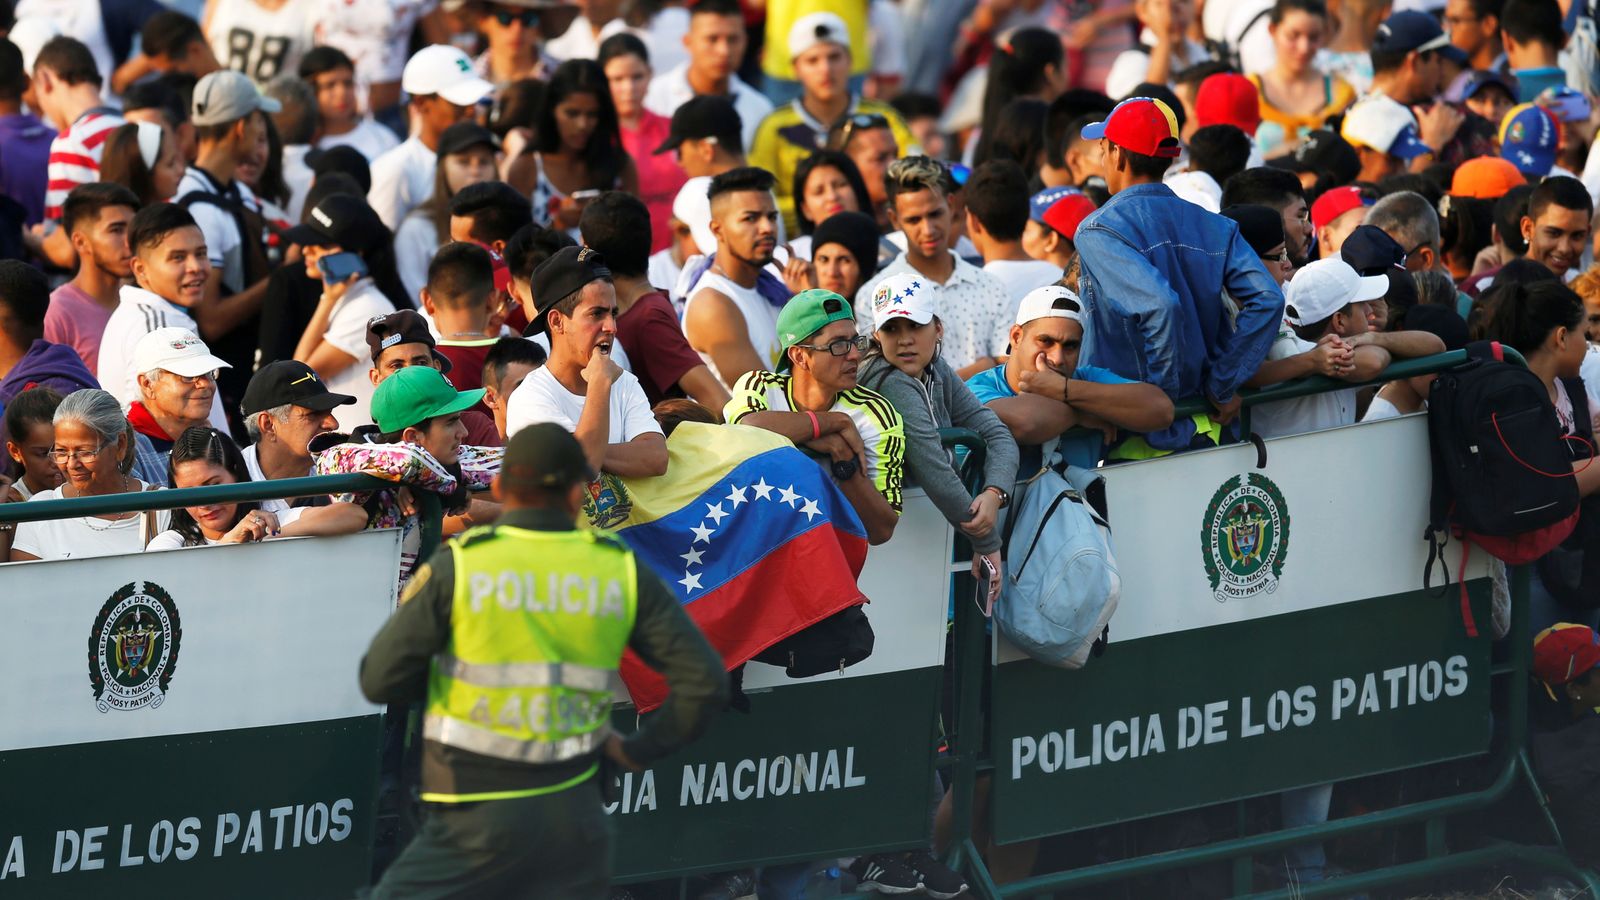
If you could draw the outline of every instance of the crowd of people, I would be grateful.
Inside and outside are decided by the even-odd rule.
[[[497,519],[501,508],[484,496],[510,435],[544,422],[574,433],[595,476],[584,509],[597,522],[627,505],[625,479],[672,477],[666,435],[683,418],[771,430],[809,453],[829,471],[875,545],[890,539],[913,484],[972,542],[974,573],[1005,570],[998,525],[1017,479],[1057,460],[1086,469],[1217,446],[1240,439],[1241,390],[1322,374],[1351,388],[1256,407],[1251,430],[1268,439],[1426,410],[1431,375],[1366,387],[1392,362],[1494,339],[1519,351],[1547,387],[1565,433],[1589,439],[1600,419],[1600,279],[1593,219],[1600,188],[1600,62],[1593,8],[1582,0],[1094,0],[843,0],[574,0],[231,0],[107,3],[18,0],[0,29],[0,390],[10,503],[359,471],[387,479],[383,492],[0,525],[0,560],[63,559],[385,527],[403,528],[402,583],[420,562],[419,490],[444,497],[446,535]],[[855,874],[870,889],[956,897],[962,879],[922,851],[863,858]],[[989,447],[975,494],[937,435],[951,425],[977,430]],[[1534,626],[1600,626],[1600,611],[1562,602],[1533,579]],[[1013,846],[989,860],[1001,879],[1027,876],[1033,856]],[[804,866],[763,872],[763,896],[793,896]],[[1322,877],[1320,848],[1290,850],[1294,879]],[[1298,824],[1327,817],[1327,792],[1295,805]],[[1199,397],[1206,412],[1176,417],[1174,404]]]

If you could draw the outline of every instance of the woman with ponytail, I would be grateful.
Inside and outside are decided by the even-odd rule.
[[[1496,296],[1486,336],[1522,353],[1529,369],[1545,385],[1564,436],[1575,438],[1566,442],[1572,450],[1574,472],[1581,497],[1588,497],[1600,488],[1600,465],[1593,465],[1595,416],[1600,410],[1600,395],[1584,383],[1579,373],[1588,346],[1584,333],[1585,308],[1579,296],[1559,281],[1551,280],[1525,284],[1510,284],[1491,290]],[[1529,578],[1532,628],[1538,631],[1558,622],[1572,622],[1594,626],[1600,623],[1600,609],[1589,603],[1579,605],[1559,599],[1560,585],[1559,572],[1546,567],[1549,556],[1534,564],[1533,577]],[[1587,530],[1583,522],[1591,516],[1586,501],[1578,530],[1553,555],[1565,553],[1576,541],[1581,555]]]
[[[1048,104],[1068,88],[1068,81],[1064,49],[1059,35],[1041,28],[1026,27],[999,38],[988,65],[980,126],[968,146],[972,151],[967,162],[974,167],[990,157],[991,135],[996,133],[1006,107],[1019,98],[1038,99]]]
[[[155,536],[145,549],[154,551],[212,544],[253,542],[281,536],[347,534],[361,530],[367,521],[364,509],[345,502],[313,507],[293,507],[275,514],[261,509],[257,501],[247,502],[186,507],[172,511],[168,529]],[[213,427],[191,427],[180,435],[169,456],[169,485],[175,489],[247,482],[251,479],[241,452],[230,437]]]

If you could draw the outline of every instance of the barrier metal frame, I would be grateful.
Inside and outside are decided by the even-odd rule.
[[[1234,894],[1260,900],[1345,894],[1494,864],[1515,863],[1566,875],[1600,898],[1600,875],[1573,862],[1561,849],[1561,836],[1535,778],[1528,749],[1527,683],[1532,652],[1528,623],[1528,575],[1525,569],[1513,576],[1509,661],[1491,667],[1490,676],[1510,679],[1508,727],[1495,781],[1484,789],[1300,828],[1227,839],[1202,846],[1138,856],[997,885],[991,877],[973,840],[971,825],[975,781],[980,771],[992,770],[993,761],[979,756],[986,721],[981,693],[985,624],[974,604],[955,603],[955,658],[957,691],[946,756],[935,762],[952,777],[953,840],[947,861],[969,875],[972,893],[987,900],[1031,896],[1085,887],[1226,860],[1232,862]],[[0,505],[0,523],[389,489],[395,484],[369,475],[346,474]],[[1315,884],[1253,894],[1252,857],[1289,846],[1418,822],[1424,826],[1425,859],[1355,873]],[[1525,784],[1539,808],[1555,846],[1534,846],[1499,841],[1474,849],[1452,852],[1447,841],[1447,817],[1485,808],[1505,798]],[[1372,380],[1359,385],[1318,376],[1243,393],[1240,430],[1248,435],[1251,406],[1445,371],[1468,361],[1463,350],[1393,364]],[[441,537],[442,513],[438,495],[419,490],[415,495],[422,529],[422,556],[429,556]],[[981,469],[983,441],[968,429],[947,429],[940,433],[946,444],[970,449],[968,476]],[[1208,403],[1190,401],[1177,405],[1177,417],[1208,412]],[[971,574],[961,571],[953,579],[957,596],[974,588]],[[1505,347],[1507,359],[1525,365],[1521,355]],[[1242,810],[1245,799],[1232,801]]]

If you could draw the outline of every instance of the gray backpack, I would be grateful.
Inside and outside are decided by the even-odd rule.
[[[1109,636],[1108,622],[1118,606],[1121,584],[1110,540],[1110,529],[1103,513],[1090,502],[1090,495],[1103,495],[1103,480],[1093,471],[1066,466],[1064,474],[1048,466],[1018,486],[1003,529],[1007,571],[992,620],[1006,638],[1033,659],[1045,664],[1070,669],[1082,668],[1092,651],[1098,655]]]

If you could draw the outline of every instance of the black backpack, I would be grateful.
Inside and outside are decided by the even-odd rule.
[[[1445,584],[1450,580],[1442,550],[1451,532],[1463,538],[1462,566],[1466,564],[1468,540],[1511,565],[1532,564],[1566,539],[1577,523],[1579,498],[1570,455],[1545,384],[1526,368],[1504,362],[1499,343],[1483,341],[1468,345],[1468,364],[1439,374],[1430,392],[1428,416],[1432,478],[1429,525],[1424,536],[1431,544],[1424,575],[1424,589],[1431,588],[1432,569],[1436,559],[1444,569]],[[1469,636],[1477,635],[1462,582],[1462,612]]]
[[[1577,525],[1569,537],[1537,561],[1538,573],[1542,584],[1556,600],[1569,606],[1584,609],[1600,608],[1600,494],[1582,499]],[[1569,441],[1567,445],[1574,461],[1595,459],[1592,417],[1584,384],[1580,378],[1562,380],[1572,406],[1576,436],[1583,442]]]

